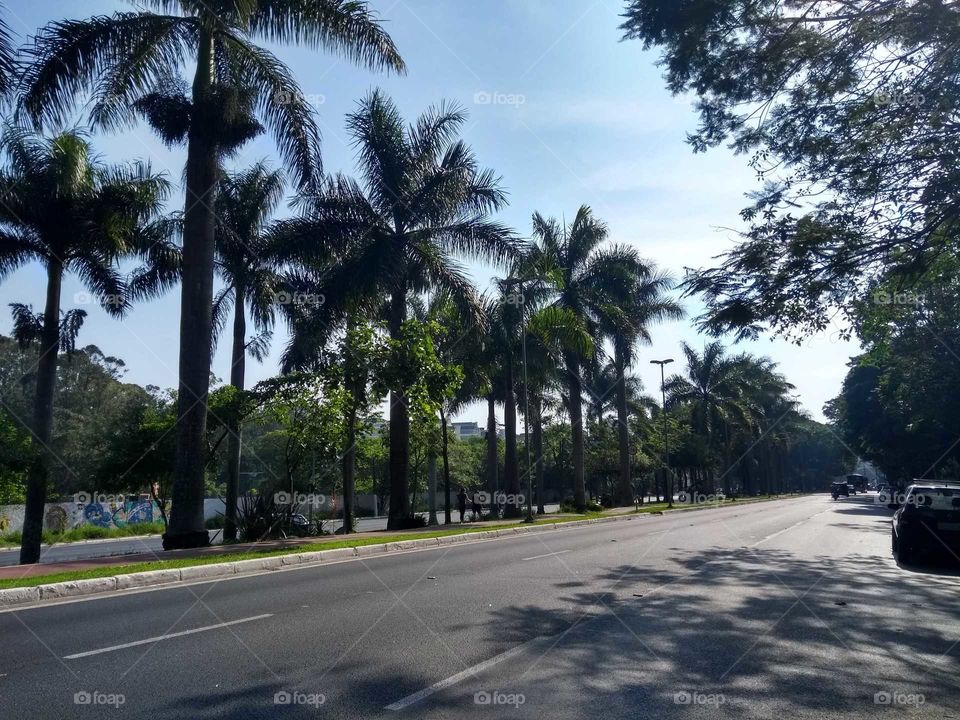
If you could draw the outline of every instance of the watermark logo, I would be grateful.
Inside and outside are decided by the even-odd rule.
[[[873,294],[873,303],[880,305],[921,305],[925,300],[924,296],[908,291],[894,292],[878,291]]]
[[[881,691],[874,694],[874,705],[893,705],[917,707],[925,703],[925,695],[918,693],[906,693],[895,690],[890,691]]]
[[[110,505],[123,504],[129,499],[136,499],[136,495],[130,498],[122,494],[112,494],[84,491],[80,491],[74,494],[74,500],[77,504],[86,505],[97,503],[104,505]]]
[[[274,294],[274,303],[281,305],[322,306],[325,302],[325,298],[324,294],[293,292],[282,291]]]
[[[681,491],[677,497],[678,503],[685,504],[721,504],[725,499],[725,495],[721,494],[690,493],[686,491]]]
[[[82,690],[74,694],[73,699],[75,705],[109,706],[118,708],[125,703],[125,695],[117,693],[107,693],[95,690],[91,691]]]
[[[916,92],[880,92],[873,95],[874,103],[880,106],[903,105],[918,108],[926,104],[927,99],[924,94]]]
[[[717,706],[724,704],[726,700],[724,695],[720,693],[705,693],[687,690],[674,692],[674,703],[680,705],[694,705]]]
[[[326,97],[322,94],[313,94],[295,93],[281,90],[274,93],[272,102],[276,105],[289,105],[295,103],[300,103],[309,105],[315,108],[326,104]]]
[[[101,306],[109,306],[122,307],[126,305],[126,300],[122,294],[110,294],[94,295],[86,291],[79,291],[73,295],[73,301],[75,305],[88,305],[97,304]]]
[[[311,493],[293,493],[285,491],[279,491],[274,494],[273,498],[276,505],[294,505],[298,506],[303,505],[313,506],[326,504],[327,500],[327,496],[323,494]]]
[[[274,696],[274,705],[300,705],[311,706],[318,708],[325,703],[326,699],[324,694],[318,693],[305,693],[297,691],[278,691]]]
[[[502,303],[506,305],[523,305],[525,302],[525,296],[521,293],[507,293],[502,298]]]
[[[479,504],[508,505],[523,505],[525,502],[525,494],[509,494],[499,491],[492,493],[485,491],[476,493]]]
[[[525,695],[520,693],[510,693],[497,690],[488,691],[483,690],[474,693],[474,704],[485,706],[505,706],[518,708],[525,703]]]
[[[521,94],[504,93],[497,91],[479,91],[474,94],[474,104],[479,105],[499,105],[519,107],[526,103],[526,97]]]

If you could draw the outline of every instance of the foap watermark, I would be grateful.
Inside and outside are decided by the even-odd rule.
[[[724,704],[726,700],[725,696],[721,693],[708,693],[683,690],[674,693],[674,703],[680,705],[694,705],[717,706]]]
[[[276,505],[305,505],[312,506],[325,504],[327,500],[327,496],[323,494],[313,493],[304,493],[280,491],[274,494],[273,498]]]
[[[74,304],[79,306],[97,304],[104,307],[110,306],[121,307],[125,306],[127,301],[123,295],[117,294],[110,294],[94,295],[85,291],[80,291],[74,294],[73,299]]]
[[[509,305],[523,305],[525,302],[525,296],[521,293],[515,293],[511,292],[503,295],[501,300],[502,304]]]
[[[497,91],[477,91],[474,95],[474,104],[479,105],[501,105],[519,107],[526,103],[526,99],[525,95],[512,93],[505,93]]]
[[[306,104],[315,108],[326,104],[326,97],[322,94],[315,94],[295,93],[281,90],[274,93],[273,98],[274,105],[288,105],[296,102]]]
[[[872,295],[873,303],[881,305],[919,305],[923,303],[925,299],[923,295],[907,291],[892,292],[878,291]]]
[[[910,91],[883,91],[874,94],[873,99],[876,104],[880,106],[889,106],[893,105],[908,106],[915,108],[921,107],[927,104],[927,97],[922,93]]]
[[[519,506],[525,503],[525,494],[509,494],[499,491],[492,493],[486,491],[482,491],[477,493],[479,504],[509,505],[515,505]]]
[[[129,499],[136,499],[137,496],[128,497],[122,494],[112,494],[84,491],[80,491],[74,494],[74,500],[77,504],[86,505],[97,503],[102,505],[107,504],[123,504]]]
[[[278,691],[274,696],[274,705],[299,705],[310,706],[318,708],[325,703],[326,699],[322,693],[306,693],[298,691]]]
[[[101,706],[105,706],[118,708],[125,704],[125,695],[117,693],[109,693],[96,690],[90,691],[82,690],[74,693],[73,700],[75,705]]]
[[[892,705],[916,707],[925,704],[925,696],[920,693],[907,693],[897,690],[881,691],[874,694],[874,705]]]
[[[525,695],[521,693],[515,693],[498,690],[482,690],[474,693],[474,704],[485,706],[496,706],[500,707],[504,706],[518,708],[525,703]]]
[[[725,496],[721,493],[717,494],[705,494],[705,493],[681,491],[677,497],[678,503],[685,504],[720,504],[725,500]]]
[[[325,298],[324,294],[281,291],[275,294],[274,299],[275,303],[281,305],[287,305],[320,306],[325,303]]]

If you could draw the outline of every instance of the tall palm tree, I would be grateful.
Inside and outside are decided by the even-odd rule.
[[[537,261],[549,270],[555,296],[553,305],[569,310],[596,340],[602,337],[601,323],[603,318],[613,313],[617,302],[628,297],[636,279],[630,267],[631,257],[629,251],[621,246],[604,244],[608,234],[607,225],[595,217],[588,206],[581,206],[570,224],[564,225],[553,219],[545,219],[538,213],[533,216],[533,231],[542,260]],[[569,350],[564,353],[568,407],[571,423],[575,505],[581,512],[586,506],[584,463],[583,390],[583,366],[593,358],[580,352]]]
[[[445,104],[429,110],[408,128],[394,103],[376,89],[360,102],[358,109],[347,118],[357,152],[362,184],[342,176],[331,178],[309,202],[308,215],[317,236],[354,239],[349,257],[327,276],[319,291],[327,298],[328,312],[334,312],[337,299],[357,294],[388,299],[387,326],[391,337],[398,339],[412,295],[428,290],[446,293],[465,316],[480,316],[480,299],[456,257],[469,256],[500,264],[514,257],[518,243],[509,229],[488,216],[505,204],[505,195],[492,171],[479,168],[469,147],[456,136],[467,115],[458,107]],[[402,391],[394,391],[390,403],[390,495],[388,528],[396,529],[410,522],[408,485],[410,420]]]
[[[0,174],[0,279],[28,261],[39,261],[45,268],[47,277],[46,298],[42,320],[35,323],[39,337],[36,390],[31,428],[34,453],[28,473],[26,504],[20,558],[22,565],[39,561],[43,516],[48,478],[53,456],[50,447],[53,419],[53,402],[61,337],[66,329],[61,321],[61,291],[64,274],[74,273],[109,314],[120,317],[129,307],[126,285],[117,265],[119,259],[143,252],[159,238],[164,224],[155,222],[169,192],[169,183],[146,164],[105,166],[95,158],[92,148],[79,132],[71,131],[46,140],[23,129],[10,128],[0,137],[0,148],[7,159]],[[62,322],[70,324],[83,316],[67,314]]]
[[[51,23],[39,31],[27,55],[30,60],[20,86],[20,108],[36,123],[62,123],[72,115],[78,95],[93,92],[91,120],[96,127],[120,127],[142,114],[167,142],[186,144],[185,192],[176,467],[170,525],[164,539],[164,548],[192,547],[210,542],[203,523],[206,409],[209,386],[215,243],[214,212],[221,156],[259,131],[254,114],[271,130],[284,161],[300,188],[313,187],[319,172],[319,135],[310,106],[286,65],[254,41],[291,42],[326,48],[369,67],[403,70],[403,64],[391,40],[363,2],[341,0],[141,0],[156,12],[119,12],[112,15]],[[181,79],[182,70],[195,65],[189,91]]]
[[[620,505],[632,505],[633,491],[630,470],[630,445],[628,419],[628,371],[636,359],[635,352],[638,344],[651,344],[650,324],[680,319],[685,315],[682,306],[667,294],[673,285],[672,279],[658,270],[654,264],[640,259],[632,249],[621,246],[620,251],[633,282],[626,297],[618,298],[608,305],[601,319],[602,333],[611,340],[613,351],[612,367],[615,379],[615,394],[618,425],[619,476],[614,501]]]
[[[669,378],[665,384],[668,404],[686,404],[691,406],[694,430],[705,437],[708,449],[712,448],[718,440],[720,431],[724,431],[724,449],[725,455],[728,447],[727,432],[732,421],[747,421],[748,410],[744,396],[743,362],[740,358],[728,356],[721,342],[716,340],[706,345],[701,355],[687,343],[682,343],[682,350],[686,360],[686,377],[675,375]],[[706,469],[712,486],[714,481],[712,466]]]
[[[285,184],[283,173],[260,163],[237,174],[226,175],[221,182],[216,204],[216,268],[225,285],[214,300],[213,314],[217,328],[223,325],[232,306],[233,318],[230,384],[239,390],[244,390],[246,356],[248,352],[259,361],[263,358],[274,322],[277,303],[283,299],[281,289],[284,284],[277,267],[282,261],[267,229],[267,224],[283,197]],[[241,449],[241,428],[237,422],[229,426],[224,540],[235,541]],[[257,335],[248,341],[246,321],[248,307]]]
[[[16,59],[16,55],[10,35],[9,27],[3,19],[0,19],[0,98],[6,96],[13,88],[15,84],[18,69]],[[3,5],[0,5],[0,10],[5,9]]]

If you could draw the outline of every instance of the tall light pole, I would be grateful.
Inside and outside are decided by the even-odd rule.
[[[674,362],[672,358],[661,360],[650,360],[651,364],[659,365],[661,370],[662,417],[663,437],[664,447],[663,464],[666,477],[668,508],[672,508],[673,493],[672,476],[669,467],[669,453],[668,444],[667,421],[665,399],[665,365]]]

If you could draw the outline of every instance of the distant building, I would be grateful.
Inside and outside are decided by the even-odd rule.
[[[456,436],[459,440],[477,437],[483,437],[484,433],[477,422],[452,422],[451,426]]]

